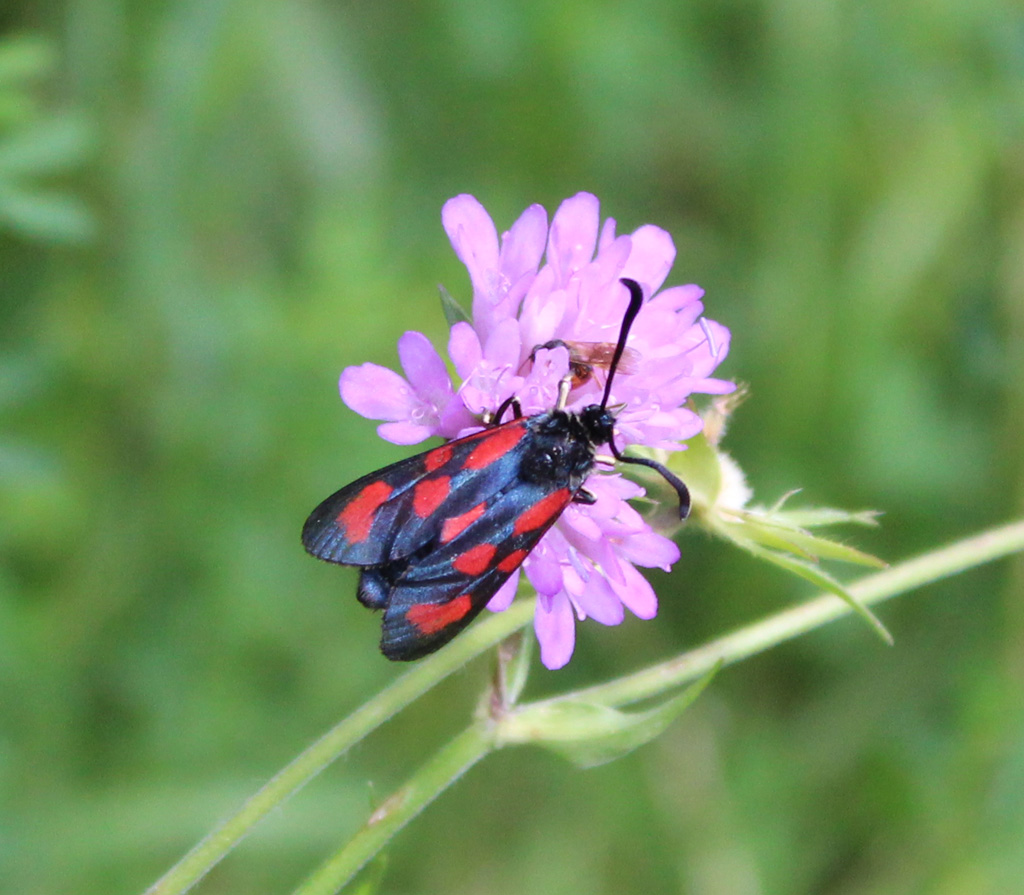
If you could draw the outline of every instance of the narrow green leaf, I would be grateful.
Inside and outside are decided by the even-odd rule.
[[[887,564],[878,558],[850,546],[812,534],[796,526],[784,515],[767,515],[758,511],[742,511],[736,515],[743,521],[735,523],[722,523],[717,527],[722,530],[735,531],[738,537],[746,537],[765,546],[793,553],[807,560],[832,559],[877,568],[884,568]]]
[[[716,665],[710,672],[683,692],[646,711],[628,713],[605,705],[572,700],[557,700],[525,707],[500,721],[497,734],[498,744],[505,745],[531,743],[545,747],[584,768],[610,762],[627,754],[657,737],[700,695],[720,666]]]
[[[839,582],[816,566],[790,555],[765,548],[750,539],[733,535],[732,541],[755,556],[778,566],[834,594],[843,600],[874,629],[883,641],[890,645],[894,642],[892,636],[879,619],[863,604],[858,600]]]
[[[451,295],[443,285],[439,284],[439,289],[442,311],[450,328],[459,322],[464,322],[471,323],[471,317]]]
[[[882,560],[872,555],[850,546],[801,531],[793,531],[787,536],[793,545],[821,559],[829,559],[876,568],[885,568],[887,564]]]
[[[717,530],[730,533],[726,535],[733,541],[747,540],[765,547],[786,552],[793,553],[810,562],[816,561],[817,557],[795,544],[790,537],[792,533],[787,530],[776,530],[771,527],[748,522],[723,523],[718,526]]]
[[[780,512],[776,515],[796,527],[807,528],[830,526],[840,524],[856,524],[873,527],[878,525],[877,517],[880,515],[880,511],[868,510],[853,512],[830,508],[807,508],[796,510],[788,510]]]

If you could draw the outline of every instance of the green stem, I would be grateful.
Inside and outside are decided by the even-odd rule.
[[[728,665],[768,649],[852,612],[850,605],[833,595],[827,594],[734,632],[674,658],[610,682],[570,692],[545,701],[577,700],[611,706],[627,705],[664,692],[702,677],[719,662]],[[848,591],[864,605],[872,605],[986,562],[1024,550],[1024,523],[1022,519],[901,563],[886,570],[866,577],[849,586]]]
[[[248,834],[253,827],[353,745],[446,677],[526,624],[533,616],[535,600],[517,600],[507,611],[495,614],[469,629],[447,647],[419,663],[313,743],[250,798],[238,812],[212,831],[147,891],[147,895],[181,895],[193,886]]]
[[[376,811],[354,837],[330,858],[295,891],[294,895],[334,895],[405,826],[448,787],[494,748],[493,737],[486,722],[478,722],[468,728],[442,748]]]
[[[566,700],[617,706],[632,703],[673,689],[707,674],[717,663],[731,664],[853,612],[850,605],[831,593],[790,609],[665,662],[612,682],[568,693],[551,699],[520,705],[524,713],[538,706]],[[477,723],[451,742],[383,804],[363,828],[304,884],[294,895],[326,895],[336,892],[387,844],[390,838],[463,773],[495,747],[493,736]],[[864,604],[872,604],[1011,553],[1024,550],[1024,521],[1020,521],[934,551],[863,579],[849,588]]]

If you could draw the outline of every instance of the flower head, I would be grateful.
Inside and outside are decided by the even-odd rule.
[[[573,344],[615,343],[628,299],[620,278],[637,280],[648,299],[634,322],[628,345],[637,363],[615,373],[608,407],[616,408],[615,441],[619,451],[631,445],[674,450],[702,430],[701,418],[684,404],[693,393],[723,394],[733,390],[733,383],[711,377],[729,349],[729,330],[703,317],[702,289],[691,285],[661,289],[676,256],[669,233],[651,224],[617,237],[612,218],[600,223],[598,199],[586,192],[563,201],[548,227],[547,213],[539,205],[530,206],[501,238],[483,206],[473,196],[461,195],[446,202],[441,219],[457,255],[467,267],[473,290],[472,323],[458,322],[451,329],[447,351],[460,381],[454,385],[438,352],[423,334],[408,331],[399,339],[399,356],[405,377],[372,363],[345,369],[340,380],[342,399],[360,415],[386,421],[377,429],[383,439],[409,445],[436,435],[449,440],[481,429],[505,400],[515,396],[527,416],[555,407],[560,382],[569,374]],[[680,557],[675,543],[654,531],[627,501],[645,494],[641,487],[615,473],[594,471],[584,486],[597,500],[592,504],[572,503],[524,561],[522,569],[540,597],[534,623],[545,666],[560,668],[573,654],[576,620],[589,617],[608,625],[621,623],[626,609],[641,618],[652,618],[657,612],[656,594],[635,566],[669,568]],[[604,381],[597,373],[574,379],[567,406],[573,411],[600,402]],[[518,570],[488,603],[491,610],[505,609],[513,599],[519,578]]]

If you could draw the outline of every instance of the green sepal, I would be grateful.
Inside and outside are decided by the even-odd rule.
[[[753,509],[733,511],[727,515],[734,515],[737,522],[730,522],[726,517],[720,520],[717,526],[726,531],[742,528],[743,536],[764,546],[790,552],[809,560],[830,559],[876,568],[885,568],[887,564],[879,558],[851,546],[813,534],[805,529],[807,517],[812,520],[811,525],[823,526],[839,522],[861,521],[870,516],[868,512],[857,514],[828,510],[789,511]],[[814,520],[816,515],[823,520],[827,514],[833,517],[849,517],[827,522]]]
[[[815,563],[784,552],[766,547],[752,539],[741,535],[731,526],[723,525],[718,532],[740,547],[756,557],[776,565],[836,595],[849,605],[853,611],[868,623],[885,643],[892,645],[893,637],[877,617],[839,582],[820,568]]]
[[[721,492],[722,484],[722,470],[719,452],[710,443],[704,434],[700,433],[686,442],[686,450],[673,452],[667,458],[667,466],[682,478],[687,485],[694,505],[708,507],[715,505]]]
[[[528,743],[542,746],[560,755],[583,769],[614,761],[656,738],[697,698],[721,666],[717,666],[681,693],[648,710],[637,712],[627,712],[605,705],[575,700],[559,700],[526,706],[499,721],[496,742],[502,746]]]
[[[828,526],[840,524],[855,524],[877,528],[880,511],[870,510],[858,511],[854,512],[825,507],[819,508],[810,507],[797,510],[788,510],[774,514],[783,518],[791,525],[800,528],[811,528]]]
[[[848,545],[813,534],[807,529],[846,523],[874,526],[878,514],[873,511],[852,512],[829,508],[782,509],[796,491],[787,492],[770,508],[746,508],[751,494],[740,466],[702,433],[687,442],[687,451],[672,454],[667,461],[668,467],[681,476],[691,490],[695,520],[714,534],[732,542],[758,558],[768,561],[840,597],[877,632],[886,643],[893,643],[892,637],[878,618],[840,583],[817,565],[820,560],[827,559],[882,569],[887,565],[876,557]]]
[[[438,289],[439,289],[442,311],[449,327],[453,326],[459,322],[471,323],[471,317],[454,298],[443,285],[439,284]]]

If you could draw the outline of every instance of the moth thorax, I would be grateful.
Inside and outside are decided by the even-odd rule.
[[[586,407],[579,413],[579,418],[589,440],[595,445],[607,444],[611,443],[613,437],[614,417],[610,411],[600,405],[593,404]]]
[[[533,427],[534,435],[529,448],[524,454],[521,462],[520,473],[525,480],[538,482],[565,481],[576,487],[581,476],[585,476],[593,464],[593,448],[577,416],[560,411],[554,411],[537,419]]]

